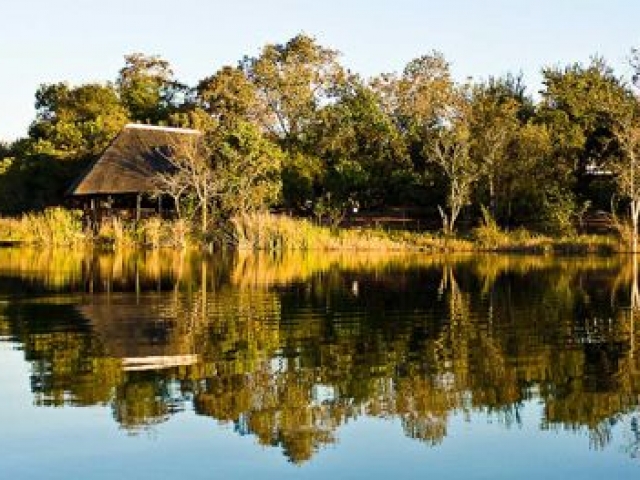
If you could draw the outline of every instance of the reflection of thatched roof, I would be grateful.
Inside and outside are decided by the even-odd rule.
[[[79,305],[75,308],[90,324],[93,331],[100,340],[108,356],[125,359],[128,366],[135,367],[136,359],[140,359],[138,367],[161,363],[165,366],[172,364],[193,363],[193,339],[175,315],[166,300],[154,296],[138,298],[126,294],[104,296],[98,295],[90,297],[89,301]],[[164,363],[158,360],[164,357]],[[173,361],[167,360],[173,356]]]
[[[69,194],[75,195],[118,194],[129,193],[150,192],[154,191],[154,174],[161,172],[166,172],[170,167],[170,163],[167,159],[167,155],[178,146],[193,138],[199,132],[195,130],[132,124],[128,124],[123,129],[100,157],[90,167],[71,188]]]

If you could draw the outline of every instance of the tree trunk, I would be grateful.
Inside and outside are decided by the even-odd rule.
[[[208,189],[206,183],[203,188],[202,204],[201,227],[203,235],[206,234],[208,222]]]
[[[488,184],[489,190],[489,210],[493,219],[496,220],[496,211],[497,207],[496,203],[495,188],[493,175],[489,175],[488,181],[489,185]]]
[[[632,259],[633,262],[632,267],[632,282],[631,287],[630,310],[629,308],[630,316],[630,323],[629,327],[630,331],[630,355],[633,359],[635,355],[635,317],[640,307],[640,291],[638,285],[638,255],[634,251]]]
[[[631,211],[632,231],[632,235],[631,244],[632,252],[638,252],[638,223],[640,211],[640,200],[632,200],[630,207]]]
[[[440,205],[437,206],[439,207],[437,207],[441,217],[443,225],[443,232],[448,236],[451,232],[451,227],[448,215]]]
[[[205,201],[202,205],[201,225],[201,229],[203,234],[206,234],[208,221],[208,209],[207,204]]]

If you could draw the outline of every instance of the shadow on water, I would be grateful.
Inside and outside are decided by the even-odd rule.
[[[541,429],[587,431],[594,449],[610,444],[614,426],[622,422],[627,433],[624,448],[632,457],[639,454],[638,415],[640,388],[636,319],[640,305],[637,264],[632,257],[433,256],[326,254],[206,256],[173,252],[126,252],[114,254],[0,248],[0,337],[17,342],[31,366],[31,390],[38,406],[108,404],[116,421],[132,435],[185,409],[232,424],[239,435],[254,435],[262,445],[279,446],[292,462],[306,461],[322,446],[334,442],[340,426],[363,415],[399,419],[406,436],[435,445],[445,440],[451,415],[480,412],[508,427],[522,424],[522,406],[531,399],[544,405]]]

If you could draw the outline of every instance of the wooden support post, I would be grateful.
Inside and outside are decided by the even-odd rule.
[[[136,199],[136,213],[135,220],[136,218],[136,223],[140,221],[141,215],[141,194],[137,194]]]
[[[95,198],[91,198],[90,202],[91,218],[91,227],[95,234],[99,231],[98,230],[97,215],[96,202]]]
[[[161,219],[163,218],[162,203],[162,196],[160,195],[158,195],[158,215]]]

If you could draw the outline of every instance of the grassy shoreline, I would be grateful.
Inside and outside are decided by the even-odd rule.
[[[126,224],[117,220],[106,224],[96,233],[84,230],[80,212],[55,207],[40,213],[27,214],[19,218],[0,218],[0,245],[23,244],[61,247],[85,244],[110,249],[133,247],[153,249],[162,248],[180,249],[190,247],[203,248],[228,247],[240,250],[273,251],[313,250],[322,251],[395,251],[437,253],[472,252],[532,253],[539,254],[610,254],[627,252],[626,244],[612,235],[569,235],[554,237],[530,232],[522,229],[512,232],[505,232],[496,227],[481,226],[465,235],[448,237],[432,232],[415,232],[374,228],[331,228],[314,224],[308,220],[273,214],[252,214],[236,217],[223,227],[204,235],[195,233],[186,221],[150,219],[134,224]]]

